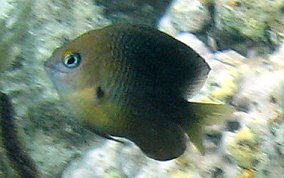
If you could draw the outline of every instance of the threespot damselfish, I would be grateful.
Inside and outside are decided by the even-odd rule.
[[[148,157],[158,160],[169,160],[179,157],[186,149],[187,135],[192,143],[203,153],[205,148],[202,143],[202,137],[205,125],[209,125],[223,120],[230,116],[233,111],[233,107],[223,104],[216,104],[189,102],[186,98],[193,95],[202,85],[207,78],[210,68],[203,58],[192,49],[174,38],[156,29],[142,25],[122,24],[116,24],[97,30],[90,31],[54,51],[52,55],[44,64],[49,77],[54,84],[61,98],[70,110],[74,114],[90,127],[97,131],[109,137],[115,136],[127,138],[136,144]]]

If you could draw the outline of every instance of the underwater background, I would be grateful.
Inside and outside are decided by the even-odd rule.
[[[31,177],[96,178],[146,178],[150,177],[181,178],[247,178],[284,177],[284,40],[284,0],[143,0],[36,0],[0,0],[0,90],[10,98],[1,97],[0,117],[0,178],[23,177],[23,172],[29,172]],[[211,68],[210,74],[203,88],[190,100],[206,102],[222,102],[234,106],[236,110],[231,118],[224,123],[208,127],[204,136],[206,151],[203,156],[189,141],[187,151],[179,158],[167,162],[156,161],[145,156],[137,146],[125,139],[123,144],[97,136],[83,125],[66,110],[44,69],[43,64],[56,48],[88,31],[101,28],[116,22],[124,22],[144,24],[154,27],[180,40],[192,48],[204,58]],[[12,145],[20,145],[17,152]],[[29,158],[27,162],[22,156]]]

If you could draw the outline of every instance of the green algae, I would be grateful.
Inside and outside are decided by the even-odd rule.
[[[235,137],[231,142],[228,149],[230,154],[240,167],[248,169],[254,168],[258,162],[258,159],[260,159],[260,146],[259,137],[251,130],[246,128],[237,132]]]
[[[127,178],[127,176],[119,170],[114,168],[110,169],[106,171],[106,176],[105,174],[104,178]]]
[[[284,6],[284,0],[277,0],[273,1],[267,0],[216,0],[216,17],[215,19],[216,23],[216,27],[219,29],[224,30],[232,34],[238,32],[245,37],[250,39],[254,41],[268,41],[267,33],[270,28],[278,21],[280,21],[282,17],[281,12]],[[284,28],[284,26],[281,27]]]

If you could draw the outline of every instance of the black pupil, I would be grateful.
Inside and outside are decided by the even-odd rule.
[[[76,60],[74,56],[73,55],[69,57],[67,61],[68,66],[69,65],[74,64]]]

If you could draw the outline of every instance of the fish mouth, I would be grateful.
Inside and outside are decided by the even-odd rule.
[[[56,62],[55,62],[51,59],[47,59],[44,63],[44,68],[48,73],[55,72],[63,73],[63,74],[68,72],[61,69],[60,68]]]

